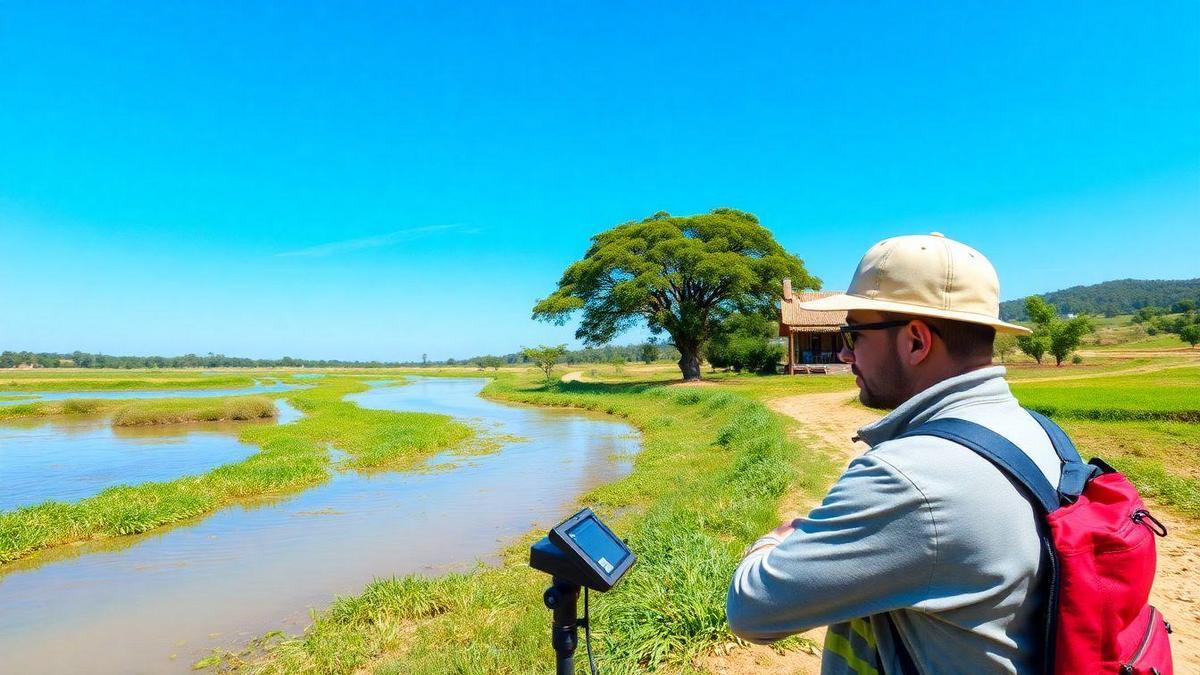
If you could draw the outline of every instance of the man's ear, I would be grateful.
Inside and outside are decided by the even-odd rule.
[[[923,321],[916,320],[909,323],[905,328],[905,337],[908,344],[907,357],[910,365],[917,365],[924,361],[930,355],[932,344],[932,333]]]

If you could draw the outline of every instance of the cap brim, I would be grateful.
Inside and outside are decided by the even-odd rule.
[[[916,316],[923,316],[991,326],[999,332],[1021,335],[1028,335],[1033,332],[1026,327],[1002,321],[997,318],[977,313],[947,310],[893,301],[880,300],[849,294],[838,294],[799,303],[800,309],[811,311],[838,311],[867,310],[898,313]]]

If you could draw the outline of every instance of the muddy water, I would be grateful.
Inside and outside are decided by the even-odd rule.
[[[265,383],[257,380],[253,386],[237,388],[205,388],[172,390],[127,390],[63,391],[36,392],[16,391],[0,392],[0,405],[11,405],[74,398],[109,399],[183,398],[204,398],[284,392],[304,388],[309,385],[290,384],[277,381]]]
[[[14,420],[0,426],[0,512],[51,500],[71,502],[94,495],[107,488],[118,485],[170,480],[183,476],[200,474],[222,465],[239,461],[258,450],[257,446],[238,441],[237,433],[248,424],[273,423],[286,424],[299,418],[301,413],[282,399],[275,403],[280,413],[274,420],[137,427],[113,427],[106,417]]]
[[[445,413],[471,419],[495,432],[523,437],[488,455],[460,458],[445,453],[429,460],[435,470],[367,476],[351,472],[337,473],[329,483],[290,498],[252,508],[233,507],[190,525],[143,538],[120,551],[81,546],[68,560],[44,561],[0,575],[0,668],[7,672],[88,673],[138,673],[187,672],[191,663],[215,647],[235,648],[273,628],[299,633],[308,622],[308,608],[326,606],[334,595],[356,593],[374,577],[470,569],[479,560],[491,563],[504,544],[530,529],[547,527],[568,513],[580,492],[628,472],[628,457],[641,446],[634,430],[627,425],[572,411],[506,406],[476,398],[484,380],[422,379],[402,387],[381,387],[354,397],[362,406]]]

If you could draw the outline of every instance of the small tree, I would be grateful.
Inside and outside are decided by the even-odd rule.
[[[481,357],[477,360],[481,368],[491,368],[494,370],[498,370],[504,363],[504,359],[498,356],[492,356],[490,355]]]
[[[1049,349],[1050,345],[1049,337],[1046,333],[1035,330],[1032,335],[1022,336],[1017,337],[1017,345],[1022,352],[1031,357],[1040,365],[1043,357]]]
[[[1077,316],[1069,320],[1062,320],[1056,319],[1049,325],[1050,341],[1050,352],[1055,358],[1057,368],[1080,344],[1083,336],[1095,330],[1088,316]]]
[[[1032,335],[1019,337],[1017,341],[1022,351],[1031,356],[1040,364],[1042,358],[1047,352],[1053,355],[1058,367],[1080,345],[1082,337],[1094,330],[1091,320],[1085,316],[1078,316],[1068,320],[1060,319],[1056,308],[1037,296],[1029,296],[1026,300],[1026,309],[1030,318],[1036,325]]]
[[[552,372],[557,360],[566,353],[566,344],[562,344],[555,346],[540,345],[536,348],[522,347],[522,355],[526,358],[534,363],[538,368],[544,372],[546,381],[552,380]]]
[[[1017,336],[1006,333],[998,333],[995,337],[993,348],[994,358],[998,358],[1001,363],[1005,363],[1007,356],[1017,349]]]
[[[1185,342],[1189,343],[1193,349],[1200,343],[1200,324],[1190,324],[1182,329],[1179,334],[1181,339]]]
[[[622,355],[617,354],[611,359],[610,363],[613,367],[614,374],[622,374],[626,360]]]
[[[647,364],[653,364],[659,357],[659,351],[657,345],[650,343],[646,343],[641,346],[640,353],[640,359]]]

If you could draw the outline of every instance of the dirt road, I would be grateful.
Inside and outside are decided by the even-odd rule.
[[[1200,535],[1195,524],[1174,516],[1162,508],[1149,504],[1154,513],[1170,530],[1170,536],[1159,540],[1158,559],[1159,567],[1151,601],[1171,623],[1174,630],[1172,641],[1176,673],[1200,673]],[[778,399],[768,402],[771,408],[800,422],[802,436],[814,446],[824,447],[847,462],[866,449],[862,443],[852,444],[850,439],[858,428],[878,418],[876,413],[851,404],[855,391],[809,394]],[[801,652],[780,653],[770,647],[755,646],[731,647],[707,659],[701,666],[715,673],[802,674],[819,673],[820,655]],[[783,498],[779,515],[781,521],[803,515],[813,506],[813,502],[797,493]],[[824,629],[818,629],[805,634],[820,645],[824,638]]]

